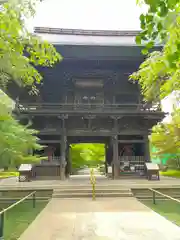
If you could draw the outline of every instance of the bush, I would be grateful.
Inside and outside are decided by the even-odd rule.
[[[180,170],[180,157],[175,157],[173,158],[168,160],[167,163],[168,167],[172,169],[176,169]]]
[[[159,164],[159,167],[160,171],[165,172],[167,171],[169,167],[168,166],[168,165]]]

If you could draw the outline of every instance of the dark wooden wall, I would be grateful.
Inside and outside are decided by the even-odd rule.
[[[103,80],[104,86],[100,89],[92,89],[92,97],[94,94],[96,95],[101,92],[104,99],[103,100],[104,103],[138,103],[140,96],[140,92],[137,84],[133,84],[127,80],[130,74],[137,69],[136,65],[128,64],[128,62],[124,63],[123,61],[96,61],[98,60],[90,61],[75,61],[65,60],[62,62],[57,64],[52,68],[38,68],[43,78],[42,86],[39,86],[40,91],[38,96],[34,97],[28,96],[25,94],[21,93],[20,97],[22,102],[23,101],[27,102],[27,98],[30,101],[54,103],[61,103],[65,102],[72,103],[75,101],[76,95],[85,95],[91,90],[87,88],[81,89],[76,89],[72,80],[80,78],[85,81],[90,78],[95,80],[99,78]]]

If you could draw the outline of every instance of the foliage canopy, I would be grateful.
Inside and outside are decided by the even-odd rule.
[[[167,96],[174,91],[180,91],[180,72],[179,68],[180,62],[180,0],[145,0],[141,2],[143,2],[148,5],[148,10],[146,14],[142,14],[140,17],[141,26],[142,30],[140,34],[136,39],[137,44],[141,44],[145,43],[145,46],[143,50],[143,54],[147,54],[147,58],[140,66],[139,70],[131,75],[130,78],[134,80],[138,81],[141,86],[145,101],[152,101],[157,102]],[[149,49],[153,47],[155,43],[160,43],[163,45],[162,50],[156,51],[152,53],[149,53]]]
[[[153,127],[152,132],[150,139],[153,146],[156,146],[157,150],[157,151],[155,154],[161,155],[165,153],[174,154],[180,153],[180,110],[178,110],[173,113],[172,114],[172,121],[169,123],[160,123],[157,125]]]
[[[42,40],[26,29],[26,20],[34,15],[36,4],[40,0],[12,0],[0,5],[0,16],[0,88],[4,90],[10,81],[14,81],[22,87],[29,87],[32,93],[37,93],[36,85],[40,83],[42,79],[41,75],[38,72],[35,67],[38,65],[52,67],[57,61],[61,60],[61,56],[58,54],[53,46],[47,42]],[[29,128],[29,126],[23,126],[16,121],[12,114],[12,107],[9,103],[8,96],[2,95],[0,99],[0,165],[2,166],[17,165],[22,162],[31,162],[39,160],[41,159],[37,156],[33,156],[29,151],[34,149],[38,150],[42,148],[37,142],[36,131]]]
[[[72,144],[71,146],[71,150],[72,168],[75,169],[79,169],[86,166],[89,167],[97,167],[97,165],[102,164],[104,160],[105,156],[105,152],[104,145],[102,144]]]
[[[30,86],[31,92],[36,93],[37,91],[35,85],[41,83],[42,77],[38,72],[35,67],[35,66],[39,65],[51,67],[55,63],[61,59],[61,57],[56,51],[54,47],[46,41],[42,41],[39,37],[28,31],[26,24],[26,20],[32,17],[35,12],[36,3],[40,0],[29,0],[25,1],[21,0],[12,0],[1,5],[0,18],[0,50],[0,88],[3,89],[5,88],[10,80],[14,80],[22,87],[26,86]]]
[[[34,135],[38,133],[36,131],[29,128],[29,126],[24,126],[20,124],[17,120],[15,120],[11,114],[11,109],[9,105],[7,104],[9,100],[7,96],[4,96],[0,98],[0,113],[1,111],[0,120],[0,166],[3,167],[14,166],[18,165],[23,162],[28,163],[32,163],[32,162],[40,160],[39,156],[34,156],[28,151],[37,149],[38,150],[42,149],[42,145],[41,147],[37,142],[38,138]],[[2,99],[3,97],[3,101],[1,101]]]
[[[180,89],[180,0],[137,0],[138,4],[146,4],[148,9],[146,13],[140,15],[140,20],[142,32],[136,38],[136,43],[144,46],[142,52],[146,55],[146,59],[140,66],[138,71],[133,73],[130,77],[132,79],[139,82],[145,102],[146,101],[157,103],[166,97],[170,94],[179,93]],[[180,109],[176,108],[172,115],[172,121],[168,123],[163,122],[153,127],[150,139],[153,146],[154,146],[159,150],[154,154],[158,155],[167,154],[178,154],[180,145]],[[161,49],[150,53],[150,49],[157,44],[161,44]]]

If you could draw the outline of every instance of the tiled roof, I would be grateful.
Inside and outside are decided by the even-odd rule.
[[[35,33],[48,34],[65,35],[76,35],[93,36],[135,36],[139,34],[141,32],[139,31],[130,31],[110,30],[92,30],[74,29],[57,28],[39,27],[35,27],[34,29]]]

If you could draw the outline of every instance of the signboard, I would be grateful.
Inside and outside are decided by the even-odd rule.
[[[108,173],[112,174],[112,167],[110,165],[108,168]]]
[[[159,168],[158,164],[154,163],[147,163],[145,164],[147,168],[147,170],[159,170]]]
[[[32,165],[30,164],[21,164],[19,168],[19,172],[31,171],[32,169]]]

